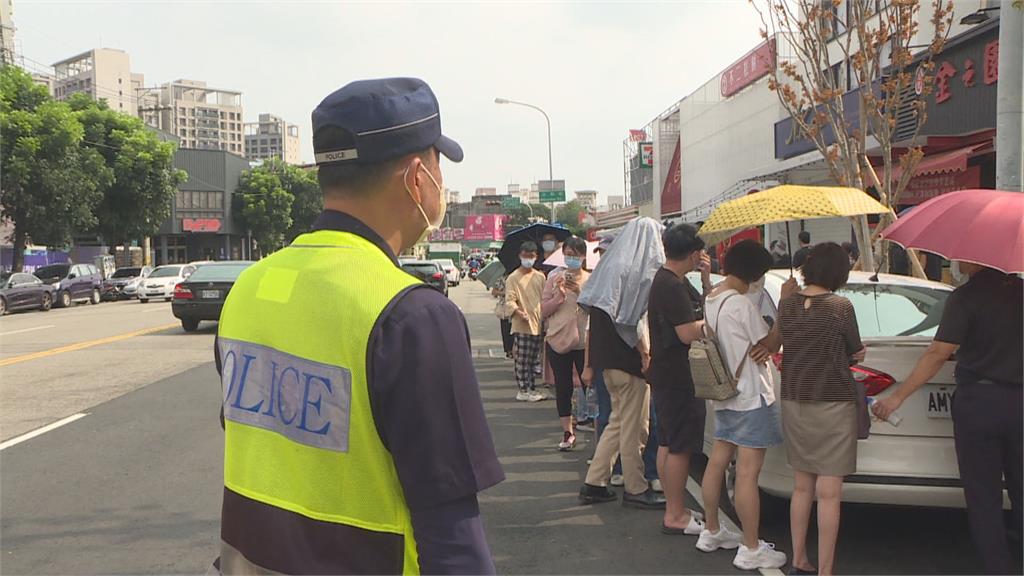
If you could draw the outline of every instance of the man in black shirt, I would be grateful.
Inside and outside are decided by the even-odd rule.
[[[1004,480],[1011,501],[1013,528],[1020,535],[1022,523],[1022,469],[1024,465],[1024,407],[1022,403],[1024,332],[1024,285],[1021,278],[975,264],[959,262],[960,269],[971,276],[970,280],[951,294],[946,303],[942,320],[932,343],[905,382],[890,395],[875,404],[874,413],[883,420],[900,407],[903,401],[930,380],[955,353],[956,357],[956,387],[952,411],[956,451],[967,504],[969,527],[986,571],[995,574],[1020,573],[1020,568],[1013,567],[1002,510]]]
[[[801,246],[793,256],[792,263],[794,268],[799,268],[803,266],[812,248],[810,233],[805,230],[799,233],[798,238]]]
[[[689,474],[690,456],[703,450],[703,433],[706,416],[705,400],[696,398],[688,358],[689,344],[701,336],[703,323],[701,314],[703,298],[686,279],[686,273],[699,269],[710,271],[703,240],[697,236],[697,229],[687,224],[677,224],[664,233],[663,240],[667,260],[653,280],[648,309],[651,337],[651,366],[649,372],[658,424],[658,467],[667,503],[662,528],[663,533],[700,535],[703,525],[692,511],[685,507],[685,485]],[[710,288],[710,276],[704,273],[704,288]]]

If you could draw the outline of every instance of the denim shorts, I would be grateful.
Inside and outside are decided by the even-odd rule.
[[[751,448],[766,448],[783,443],[779,405],[778,401],[768,406],[762,396],[761,401],[761,407],[747,411],[739,411],[724,409],[715,411],[715,438],[739,446]]]

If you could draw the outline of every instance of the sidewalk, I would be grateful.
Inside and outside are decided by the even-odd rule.
[[[493,314],[494,299],[476,283],[453,291],[452,299],[463,311],[470,329],[477,375],[494,442],[507,479],[478,497],[498,574],[744,574],[732,566],[733,552],[706,554],[695,549],[696,536],[668,536],[660,533],[662,512],[623,508],[619,501],[583,507],[576,501],[595,445],[593,433],[579,432],[574,452],[559,452],[556,447],[562,436],[552,390],[544,390],[553,398],[537,403],[516,402],[512,361],[504,359],[498,321]],[[702,509],[690,498],[690,505]]]

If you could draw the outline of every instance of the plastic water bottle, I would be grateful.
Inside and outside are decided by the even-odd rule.
[[[902,421],[902,417],[900,415],[897,411],[893,411],[886,420],[886,422],[895,427],[898,427]],[[871,415],[877,419],[872,409],[873,405],[878,401],[873,397],[867,397],[866,399],[869,411],[871,412]]]

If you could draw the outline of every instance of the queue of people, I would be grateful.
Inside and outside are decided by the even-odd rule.
[[[546,323],[544,347],[554,369],[559,422],[563,436],[556,448],[568,452],[578,445],[571,409],[575,376],[598,391],[597,445],[578,498],[585,505],[621,500],[612,487],[622,485],[622,506],[663,511],[661,530],[665,535],[696,536],[695,547],[702,551],[735,550],[733,564],[744,571],[790,566],[790,574],[832,574],[839,535],[843,479],[856,471],[858,438],[866,438],[870,415],[862,387],[854,381],[849,366],[864,361],[866,354],[852,303],[835,292],[849,280],[851,250],[831,242],[812,245],[806,234],[801,239],[802,288],[792,277],[783,287],[777,318],[770,325],[748,294],[759,290],[767,271],[777,265],[779,246],[770,251],[752,239],[733,244],[722,260],[724,280],[712,286],[709,257],[695,227],[681,223],[666,229],[651,219],[637,219],[626,226],[615,240],[603,240],[601,266],[588,271],[585,242],[571,237],[560,245],[566,265],[550,271],[540,293],[539,315]],[[970,525],[992,571],[1002,570],[1009,562],[997,479],[1003,474],[1015,495],[1020,493],[1020,367],[992,361],[995,355],[1012,359],[1008,346],[1020,351],[1019,315],[1003,315],[998,337],[973,335],[968,314],[978,314],[978,304],[963,305],[964,298],[953,298],[962,311],[943,320],[934,348],[901,390],[876,404],[874,416],[884,419],[929,378],[962,342],[987,343],[958,373],[958,380],[1002,385],[964,385],[980,405],[954,410],[958,452],[968,497]],[[796,476],[790,508],[791,558],[760,537],[760,501],[758,480],[768,448],[782,445]],[[689,344],[712,333],[730,369],[736,374],[736,396],[709,404],[697,394],[688,359]],[[691,457],[703,451],[705,419],[709,408],[714,414],[714,437],[701,488],[706,514],[688,509],[684,501]],[[987,288],[1004,309],[1020,309],[1020,279],[980,267],[974,293]],[[718,510],[727,467],[735,461],[735,506],[742,530],[733,533],[722,521]],[[817,502],[817,555],[813,563],[807,545],[813,506]],[[999,401],[998,417],[980,431],[975,410],[992,410]],[[766,364],[784,349],[780,384]],[[995,435],[1004,445],[982,449],[980,438]],[[526,243],[522,255],[525,268],[536,247]],[[699,272],[701,291],[686,278]],[[645,471],[645,459],[656,464],[656,475]],[[1010,456],[980,460],[994,450]],[[532,358],[517,364],[517,380]]]

